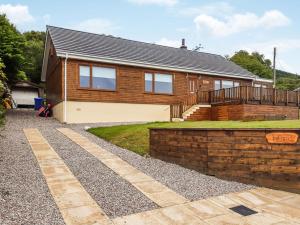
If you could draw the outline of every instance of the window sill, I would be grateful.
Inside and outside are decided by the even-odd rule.
[[[80,87],[76,89],[78,90],[93,91],[109,92],[117,92],[117,90],[113,90],[103,89],[87,88],[84,88]]]
[[[172,96],[176,96],[173,94],[162,93],[148,92],[144,92],[144,94],[155,95],[159,95]]]

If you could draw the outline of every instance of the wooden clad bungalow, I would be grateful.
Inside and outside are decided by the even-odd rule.
[[[168,121],[173,117],[198,120],[205,119],[240,119],[246,116],[264,115],[272,113],[291,118],[298,118],[295,113],[298,109],[298,97],[291,94],[273,91],[271,81],[261,79],[246,70],[218,55],[187,50],[184,44],[179,48],[175,48],[124,39],[116,37],[89,33],[56,27],[48,26],[47,31],[43,63],[42,80],[46,82],[46,91],[47,99],[53,106],[54,116],[60,121],[70,123],[116,122],[145,121]]]

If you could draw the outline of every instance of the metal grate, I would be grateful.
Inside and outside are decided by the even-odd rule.
[[[243,216],[248,216],[254,214],[258,213],[257,212],[245,206],[241,205],[235,207],[229,208],[233,211]]]

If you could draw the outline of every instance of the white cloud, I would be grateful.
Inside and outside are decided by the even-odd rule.
[[[178,2],[178,0],[128,0],[129,2],[141,5],[154,5],[169,6],[173,6],[177,4]]]
[[[17,25],[18,25],[34,21],[34,17],[29,13],[28,6],[24,5],[17,4],[17,5],[6,4],[2,4],[1,6],[0,4],[0,14],[6,14],[7,18],[13,23]]]
[[[168,38],[161,38],[160,40],[155,43],[161,45],[166,46],[179,48],[181,45],[181,41],[166,39]]]
[[[229,4],[225,2],[217,2],[215,3],[204,5],[197,7],[192,7],[184,8],[179,11],[179,15],[180,14],[184,16],[196,16],[201,14],[212,15],[218,15],[223,16],[221,15],[232,13],[233,11],[233,7]]]
[[[281,12],[277,10],[272,10],[266,12],[260,17],[253,13],[237,14],[232,15],[227,17],[223,20],[217,18],[206,14],[202,14],[198,16],[193,20],[196,25],[197,29],[201,31],[203,30],[207,30],[215,36],[227,36],[236,33],[257,28],[263,29],[267,29],[275,27],[285,26],[289,24],[290,22],[289,18],[287,17]]]
[[[110,34],[114,33],[115,30],[119,28],[116,26],[110,21],[106,19],[96,18],[92,18],[94,19],[89,19],[81,22],[71,27],[78,30],[84,31],[101,34]]]

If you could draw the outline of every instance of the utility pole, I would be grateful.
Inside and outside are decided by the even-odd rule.
[[[274,48],[274,52],[273,63],[273,88],[276,88],[276,54],[277,50],[275,46]]]

